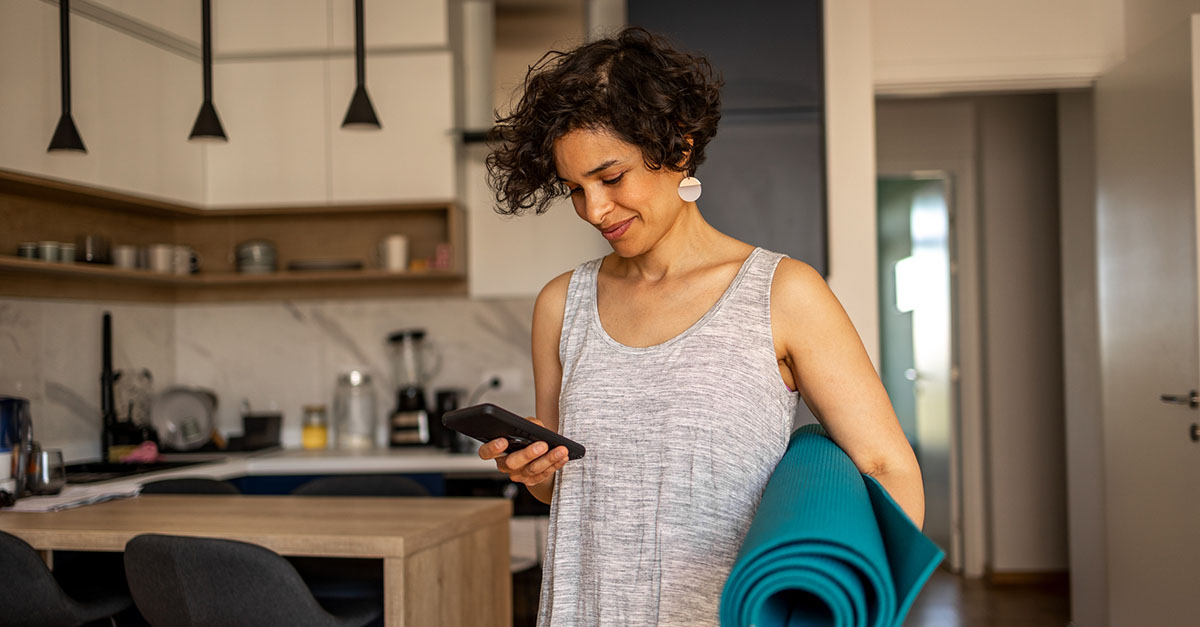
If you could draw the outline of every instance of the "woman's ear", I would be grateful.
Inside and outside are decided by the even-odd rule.
[[[684,135],[683,139],[687,146],[682,152],[682,159],[676,164],[676,168],[683,170],[690,160],[691,154],[691,149],[694,144],[694,141],[691,135]]]

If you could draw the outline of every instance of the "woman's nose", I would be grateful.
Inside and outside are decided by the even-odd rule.
[[[581,216],[590,223],[597,226],[603,223],[604,218],[612,208],[613,204],[609,195],[601,189],[595,190],[586,190],[584,194],[583,204]]]

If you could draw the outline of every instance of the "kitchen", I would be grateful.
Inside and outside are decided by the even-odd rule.
[[[229,143],[204,144],[186,140],[202,98],[200,1],[141,8],[78,1],[70,6],[73,114],[88,153],[74,156],[46,152],[43,137],[34,151],[5,130],[5,243],[14,255],[27,239],[75,244],[80,235],[108,245],[112,263],[131,246],[144,257],[128,267],[86,264],[82,244],[73,264],[13,259],[4,272],[0,320],[6,342],[2,393],[31,400],[35,437],[44,449],[60,451],[68,466],[101,458],[105,319],[109,318],[117,419],[151,423],[154,397],[170,392],[192,407],[211,392],[211,430],[225,438],[226,452],[210,439],[208,427],[193,430],[173,463],[216,452],[223,460],[72,488],[126,490],[145,480],[198,476],[238,482],[243,493],[285,493],[314,476],[398,473],[417,478],[432,494],[501,496],[508,481],[493,468],[426,423],[439,445],[387,449],[389,420],[406,395],[396,370],[414,356],[423,361],[414,379],[432,417],[436,407],[485,401],[532,414],[529,324],[534,293],[559,268],[602,253],[607,245],[558,211],[535,227],[559,236],[557,258],[513,260],[505,245],[488,251],[482,233],[501,221],[485,211],[464,212],[466,198],[481,201],[459,168],[481,171],[482,147],[462,143],[460,129],[485,129],[493,104],[490,95],[465,122],[453,114],[466,88],[492,93],[492,80],[512,82],[530,58],[508,63],[506,75],[492,70],[491,36],[465,51],[450,2],[365,3],[368,88],[383,129],[372,131],[343,130],[339,127],[355,85],[354,2],[310,3],[282,29],[246,31],[242,25],[269,20],[260,7],[213,2],[214,97]],[[4,5],[5,42],[23,48],[11,61],[38,49],[39,62],[5,67],[4,85],[45,84],[59,102],[58,3],[17,2]],[[545,506],[530,516],[519,503],[515,522],[502,567],[525,592],[517,601],[517,623],[536,610],[536,562]],[[255,276],[236,245],[264,240],[275,246],[279,271],[296,261],[336,258],[360,261],[365,270],[330,268]],[[303,451],[306,409],[322,405],[330,444],[366,435],[382,446],[369,450]],[[339,381],[359,372],[348,394],[373,400],[375,433],[341,433]],[[282,416],[273,447],[259,453],[227,453],[245,434],[246,416]],[[189,247],[199,272],[159,272],[145,257],[161,243]],[[551,24],[569,24],[562,37],[582,36],[581,6],[550,12]],[[464,54],[475,54],[476,71],[466,78],[450,71]],[[490,13],[477,11],[470,29],[495,30]],[[492,599],[505,609],[515,602],[499,592]],[[33,102],[3,104],[12,113]]]
[[[248,3],[237,17],[231,3],[215,2],[214,100],[230,143],[201,146],[185,141],[202,98],[199,2],[164,3],[131,9],[132,3],[76,1],[71,9],[90,13],[72,22],[74,115],[88,155],[47,154],[44,150],[59,115],[57,2],[3,3],[0,45],[5,90],[0,95],[0,168],[187,207],[268,213],[282,207],[424,202],[456,199],[463,209],[460,277],[372,281],[332,287],[176,283],[174,279],[91,281],[91,276],[5,271],[0,309],[0,393],[31,398],[38,440],[71,462],[98,458],[102,315],[111,311],[115,370],[148,369],[158,390],[175,384],[217,391],[216,427],[227,436],[242,433],[241,405],[284,414],[281,445],[299,448],[304,405],[332,405],[339,375],[357,367],[375,373],[380,412],[390,411],[387,335],[399,329],[423,328],[444,362],[427,388],[473,391],[496,376],[502,383],[479,397],[520,412],[532,413],[528,328],[533,294],[551,275],[606,250],[567,210],[528,220],[500,220],[487,209],[479,145],[458,142],[456,131],[476,126],[455,117],[460,95],[490,84],[498,107],[526,65],[555,43],[581,38],[585,23],[612,23],[610,3],[593,2],[562,10],[533,10],[524,2],[496,2],[495,67],[482,73],[453,61],[487,36],[456,39],[459,26],[445,16],[447,3],[367,3],[367,85],[384,128],[360,135],[338,128],[354,88],[352,2],[314,2],[290,11],[288,28],[254,28],[278,19],[277,3]],[[1089,86],[1109,67],[1183,17],[1164,3],[1112,2],[1077,7],[1075,18],[1051,13],[1034,1],[962,14],[934,1],[898,8],[871,2],[836,3],[826,9],[828,170],[830,282],[877,357],[874,234],[873,93],[893,96]],[[1022,485],[1002,472],[1007,459],[1052,469],[1045,439],[1033,435],[991,450],[995,487],[1013,499],[983,514],[992,529],[1032,529],[1009,544],[990,547],[992,564],[1018,571],[1066,570],[1065,503],[1018,497]],[[1085,578],[1080,601],[1104,594],[1103,535],[1086,521],[1104,519],[1094,504],[1070,520],[1072,541],[1088,536],[1101,546],[1071,551],[1072,575]],[[153,244],[128,237],[130,220],[93,223],[108,229],[112,243]],[[46,223],[44,239],[73,243],[80,230]],[[1071,476],[1103,476],[1102,462],[1070,463]],[[1067,418],[1069,432],[1099,432],[1099,424]],[[232,267],[232,261],[207,255],[200,268]],[[190,215],[162,214],[160,206],[149,220],[191,221]],[[70,282],[84,297],[59,298],[61,282]],[[1086,391],[1068,391],[1068,417],[1073,400],[1088,408]],[[422,77],[421,98],[410,98],[412,76]],[[1075,612],[1094,612],[1105,604],[1076,602]],[[1030,434],[1042,416],[1027,416],[1021,423]],[[1075,618],[1078,624],[1107,624],[1106,618]],[[9,89],[10,81],[39,86],[35,90]],[[1062,37],[1035,38],[1048,27]],[[264,295],[283,288],[296,298]],[[24,205],[25,216],[48,205]],[[50,205],[78,206],[60,196]],[[12,240],[8,256],[27,239]],[[1100,555],[1099,565],[1077,560]]]

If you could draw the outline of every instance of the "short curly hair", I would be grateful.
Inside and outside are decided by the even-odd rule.
[[[499,118],[487,137],[492,150],[486,159],[488,182],[495,194],[498,214],[521,214],[532,208],[540,215],[552,199],[567,194],[558,179],[553,154],[554,141],[576,129],[602,129],[639,148],[647,168],[693,173],[704,160],[704,149],[716,133],[721,114],[719,92],[724,82],[704,57],[676,50],[662,38],[637,27],[624,29],[614,37],[595,41],[566,52],[550,51],[528,70],[521,98],[508,115]]]

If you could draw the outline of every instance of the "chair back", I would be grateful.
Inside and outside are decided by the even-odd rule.
[[[140,494],[241,494],[240,490],[233,484],[227,481],[209,478],[197,477],[165,479],[149,482],[143,485]]]
[[[313,479],[295,488],[291,494],[310,496],[378,496],[382,497],[403,496],[430,496],[428,490],[413,479],[399,475],[377,474],[375,475],[338,475]]]
[[[107,598],[100,598],[91,603],[81,603],[66,594],[36,550],[24,541],[8,533],[0,531],[0,622],[7,626],[35,626],[39,627],[72,626],[118,613],[130,605],[128,596],[117,594]]]
[[[261,546],[232,540],[146,534],[135,537],[127,543],[125,551],[126,572],[133,598],[139,610],[152,625],[187,627],[229,627],[265,625],[284,625],[321,627],[343,625],[343,621],[325,611],[315,600],[298,574],[283,557]]]

